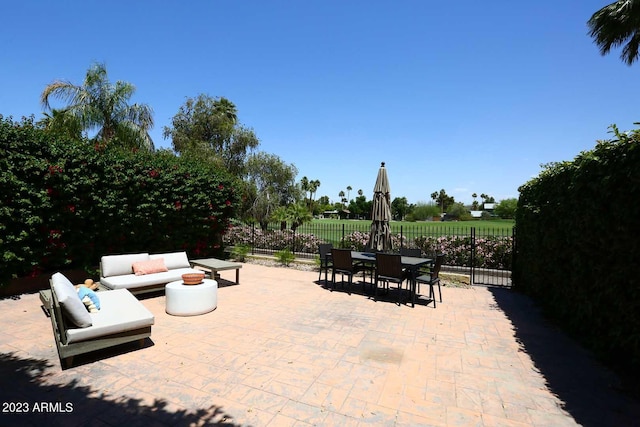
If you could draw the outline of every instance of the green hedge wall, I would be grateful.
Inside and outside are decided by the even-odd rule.
[[[601,358],[611,364],[640,373],[640,137],[639,131],[621,135],[614,126],[617,139],[599,142],[593,150],[580,153],[573,161],[550,164],[538,177],[521,186],[516,218],[516,245],[513,278],[514,288],[534,297],[550,317],[589,347]]]
[[[98,265],[100,257],[105,254],[142,251],[155,252],[186,250],[190,257],[222,255],[222,235],[227,229],[239,199],[235,191],[236,183],[232,177],[211,165],[179,157],[168,151],[148,152],[129,152],[116,149],[102,149],[91,144],[56,140],[33,124],[32,117],[16,122],[0,116],[0,280],[0,286],[10,279],[70,268],[91,268]]]

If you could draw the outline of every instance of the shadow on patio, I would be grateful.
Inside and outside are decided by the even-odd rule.
[[[372,284],[368,282],[356,281],[350,284],[345,280],[344,282],[338,276],[336,279],[335,288],[330,278],[325,284],[324,279],[314,281],[315,284],[322,288],[331,292],[344,293],[351,295],[356,295],[369,300],[374,301],[374,289]],[[392,286],[387,290],[379,289],[377,297],[377,302],[382,303],[391,303],[397,305],[411,305],[411,294],[405,284],[402,289]],[[424,306],[433,308],[433,302],[426,295],[417,295],[415,301],[415,307]],[[398,292],[400,292],[400,303],[398,303]]]
[[[76,378],[64,385],[47,383],[47,377],[52,374],[46,372],[54,366],[47,360],[32,358],[22,358],[12,353],[0,353],[0,377],[3,383],[0,399],[3,404],[0,420],[2,425],[39,425],[58,426],[103,424],[101,421],[90,418],[99,414],[105,414],[112,425],[144,426],[151,425],[160,425],[183,426],[189,425],[216,426],[236,426],[231,416],[227,414],[219,407],[214,405],[191,412],[182,409],[171,412],[170,405],[164,398],[156,398],[150,404],[138,399],[110,396],[102,391],[80,383]]]
[[[536,367],[545,379],[549,390],[556,395],[559,400],[564,403],[563,408],[572,415],[577,423],[586,426],[640,426],[640,402],[629,396],[624,395],[620,390],[620,379],[613,373],[602,367],[589,352],[581,347],[552,325],[546,322],[532,300],[525,296],[506,288],[488,287],[494,297],[499,309],[506,314],[513,325],[516,337],[524,352],[530,356]]]

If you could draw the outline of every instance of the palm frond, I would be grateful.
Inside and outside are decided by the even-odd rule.
[[[623,61],[629,65],[637,60],[639,45],[638,40],[640,29],[640,0],[620,0],[606,6],[594,13],[587,23],[589,30],[589,34],[594,40],[602,55],[608,54],[612,49],[620,47],[624,45],[620,56]]]
[[[75,118],[75,122],[82,126],[82,131],[88,133],[95,132],[95,137],[105,144],[116,137],[120,144],[127,146],[144,148],[153,150],[154,146],[148,132],[153,126],[153,112],[151,108],[143,104],[128,104],[135,91],[135,87],[130,83],[118,81],[114,84],[109,82],[105,65],[101,63],[95,63],[87,72],[82,86],[77,86],[65,81],[56,81],[47,86],[40,97],[44,108],[51,109],[49,99],[54,97],[66,102],[65,112]]]

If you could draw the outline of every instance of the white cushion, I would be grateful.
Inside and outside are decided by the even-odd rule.
[[[101,305],[100,311],[95,313],[88,313],[92,319],[93,325],[87,328],[67,329],[67,338],[69,343],[81,341],[150,326],[154,324],[154,316],[149,310],[126,289],[107,291],[99,292]]]
[[[182,274],[191,273],[202,273],[202,270],[199,270],[191,268],[179,268],[163,272],[137,276],[132,274],[108,277],[103,277],[99,280],[101,284],[111,289],[120,289],[125,288],[132,289],[140,287],[164,284],[174,281],[182,280]]]
[[[68,319],[76,326],[81,328],[85,328],[92,325],[92,320],[85,306],[80,299],[76,290],[72,283],[62,274],[58,272],[51,277],[52,288],[55,293],[62,310]]]
[[[189,268],[190,264],[186,252],[182,251],[183,252],[178,252],[159,254],[153,254],[148,257],[151,259],[164,258],[165,265],[169,270],[173,269],[182,268]]]
[[[132,264],[135,262],[150,260],[148,253],[139,253],[137,254],[109,255],[101,257],[101,276],[105,277],[129,274],[133,273]]]

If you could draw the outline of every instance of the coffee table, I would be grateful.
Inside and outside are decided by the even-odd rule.
[[[171,315],[182,316],[191,316],[203,314],[213,311],[217,306],[217,281],[209,279],[204,279],[202,283],[197,285],[185,285],[182,280],[168,283],[165,287],[166,303],[166,312]]]
[[[243,267],[241,263],[233,262],[226,261],[213,258],[207,258],[203,259],[190,260],[191,265],[194,267],[199,267],[203,269],[211,271],[213,279],[218,280],[220,279],[219,271],[229,270],[236,269],[236,279],[235,283],[239,285],[239,269]]]

